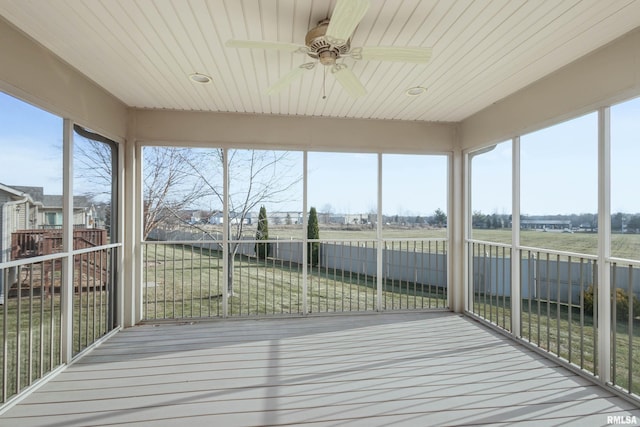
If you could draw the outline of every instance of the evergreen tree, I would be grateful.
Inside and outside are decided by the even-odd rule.
[[[439,208],[435,210],[434,216],[434,220],[436,224],[440,227],[446,226],[447,221],[447,217],[445,213]]]
[[[319,239],[319,229],[317,212],[315,207],[311,207],[310,209],[308,225],[307,234],[307,238],[315,240]],[[318,265],[319,261],[319,242],[309,242],[308,245],[308,261],[311,266]]]
[[[268,223],[266,209],[264,206],[261,206],[259,213],[256,235],[256,240],[269,240],[268,229]],[[270,254],[271,245],[268,243],[263,243],[255,242],[255,249],[256,255],[258,259],[266,259]]]

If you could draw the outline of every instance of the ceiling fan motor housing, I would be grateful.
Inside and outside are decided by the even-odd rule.
[[[309,30],[305,38],[305,43],[309,49],[309,56],[318,59],[321,64],[327,66],[334,65],[337,59],[343,54],[347,53],[350,49],[350,40],[348,40],[344,43],[339,45],[331,44],[329,40],[325,37],[327,29],[329,25],[329,20],[326,19],[319,22],[317,26]]]

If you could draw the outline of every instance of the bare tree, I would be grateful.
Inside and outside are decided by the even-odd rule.
[[[301,174],[295,172],[288,152],[253,150],[227,150],[227,160],[223,149],[216,149],[206,154],[206,161],[207,167],[192,168],[211,194],[223,205],[224,199],[222,184],[222,170],[224,163],[228,162],[229,191],[228,200],[229,217],[225,225],[228,230],[230,241],[228,263],[228,294],[233,296],[234,268],[234,262],[242,241],[246,226],[251,220],[250,216],[260,205],[272,203],[282,203],[292,200],[292,189],[302,178]]]
[[[197,153],[192,150],[183,148],[150,146],[143,149],[143,238],[146,239],[153,230],[163,226],[167,227],[187,223],[188,220],[183,217],[183,211],[207,194],[207,187],[198,178],[193,169],[200,167]],[[76,163],[76,180],[81,180],[90,185],[91,191],[85,192],[87,196],[97,199],[102,195],[110,195],[113,177],[112,148],[103,142],[87,138],[83,138],[74,145],[74,159]]]
[[[115,156],[115,143],[106,138],[94,133],[75,124],[74,128],[75,134],[73,149],[74,165],[74,192],[83,196],[96,207],[96,212],[99,216],[96,220],[96,224],[101,223],[109,229],[113,204],[113,191]]]
[[[217,240],[209,227],[191,223],[185,215],[185,209],[197,207],[210,198],[216,199],[221,209],[224,204],[223,179],[223,166],[226,161],[228,165],[229,189],[228,200],[229,218],[224,220],[229,234],[228,294],[233,296],[234,262],[251,214],[262,204],[287,202],[292,199],[291,190],[302,178],[301,174],[295,172],[288,152],[253,150],[229,150],[217,149],[197,150],[186,148],[148,146],[144,148],[143,187],[144,208],[143,212],[144,226],[143,235],[145,240],[153,230],[164,227],[187,226]],[[111,182],[111,161],[99,143],[86,145],[81,156],[84,176],[96,182]]]
[[[209,193],[207,187],[201,180],[197,171],[201,166],[198,153],[190,149],[171,147],[144,147],[144,174],[143,197],[144,201],[143,216],[143,235],[145,239],[155,229],[164,225],[168,226],[188,223],[188,219],[184,217],[184,211]]]
[[[74,144],[75,180],[81,179],[91,184],[93,190],[87,193],[88,196],[111,195],[111,185],[113,178],[113,152],[111,146],[103,142],[94,140],[87,138],[81,138]]]

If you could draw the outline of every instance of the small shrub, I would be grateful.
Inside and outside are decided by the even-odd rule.
[[[615,297],[616,305],[616,320],[621,321],[627,321],[629,316],[629,298],[626,292],[620,288],[616,288],[616,293]],[[585,314],[593,316],[594,310],[594,290],[593,285],[590,285],[584,293],[584,306]],[[634,295],[632,295],[633,307],[633,318],[640,316],[640,300]]]
[[[586,315],[588,315],[593,316],[594,310],[594,289],[593,285],[589,285],[589,286],[584,293],[584,311]]]

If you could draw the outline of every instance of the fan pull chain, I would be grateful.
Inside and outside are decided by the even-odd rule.
[[[327,98],[326,95],[326,82],[327,68],[329,67],[324,67],[323,80],[323,94],[322,98],[323,100]]]

